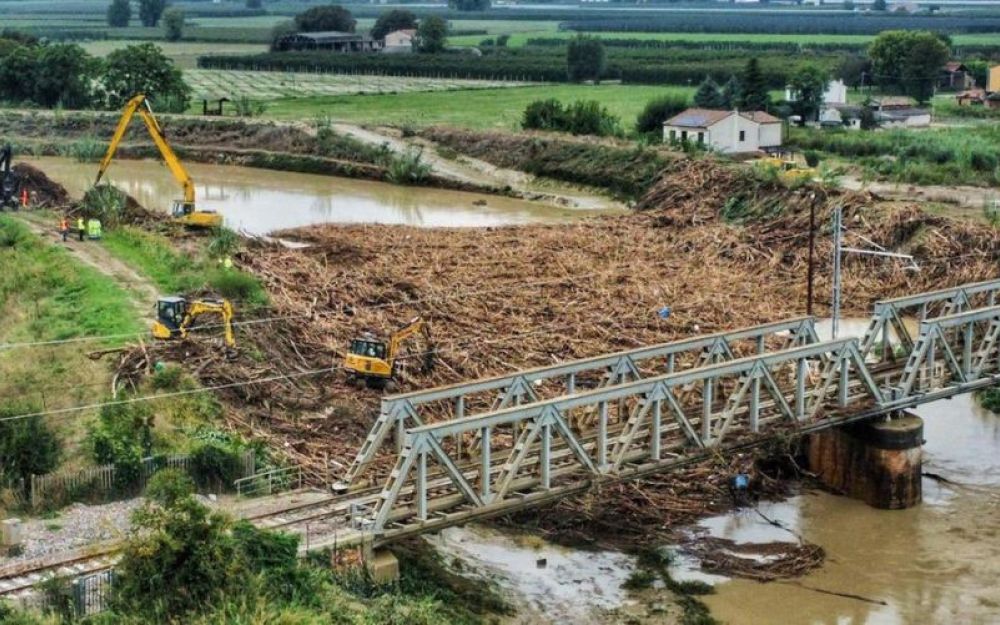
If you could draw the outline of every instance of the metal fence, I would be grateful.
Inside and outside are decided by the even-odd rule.
[[[238,497],[257,497],[302,488],[304,481],[304,476],[301,467],[296,466],[271,470],[235,480],[234,487]]]
[[[29,500],[34,510],[49,506],[56,506],[75,501],[85,500],[96,502],[102,502],[135,495],[142,491],[150,477],[160,470],[168,468],[174,468],[189,472],[192,467],[192,458],[188,455],[151,456],[143,459],[138,479],[125,483],[117,479],[115,465],[105,465],[83,469],[31,476],[29,487]],[[254,475],[256,459],[254,449],[249,449],[241,455],[239,474],[241,478]]]

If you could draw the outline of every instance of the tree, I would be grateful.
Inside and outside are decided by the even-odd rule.
[[[737,102],[738,108],[749,111],[766,110],[770,103],[770,98],[766,82],[760,68],[758,58],[752,57],[748,61],[742,78],[740,82],[740,92]]]
[[[143,26],[148,27],[156,27],[166,7],[167,0],[139,0],[139,18]]]
[[[910,47],[906,56],[902,76],[905,92],[920,103],[926,103],[933,97],[936,85],[941,69],[950,57],[950,50],[940,38],[930,33],[914,33]]]
[[[606,62],[606,55],[604,45],[597,37],[578,36],[570,40],[567,49],[567,71],[570,82],[580,82],[586,80],[593,80],[596,84],[605,70]]]
[[[415,46],[418,52],[425,53],[436,53],[441,52],[446,48],[447,40],[448,23],[442,18],[438,16],[431,16],[421,20],[418,27],[415,39]]]
[[[870,101],[864,104],[861,110],[859,120],[859,125],[862,130],[872,130],[877,129],[878,125],[874,110]]]
[[[730,76],[729,80],[723,86],[720,91],[720,100],[722,108],[727,109],[734,109],[739,99],[740,89],[739,81],[736,76]]]
[[[112,0],[107,10],[107,22],[109,26],[116,28],[128,27],[131,17],[131,5],[129,0]]]
[[[725,108],[723,98],[717,83],[708,76],[706,77],[699,86],[693,98],[694,105],[699,108],[714,109]]]
[[[802,122],[816,120],[824,99],[824,94],[829,83],[829,76],[826,71],[814,65],[809,64],[801,67],[792,75],[789,81],[789,86],[795,97],[792,106],[793,112],[801,117]]]
[[[449,8],[461,11],[484,11],[489,9],[491,5],[490,0],[449,0],[448,3]]]
[[[856,7],[854,1],[852,0],[844,0],[843,5],[843,9],[849,11],[854,11]]]
[[[112,52],[106,58],[104,75],[102,80],[105,106],[114,109],[122,107],[127,100],[139,93],[144,93],[154,104],[173,112],[183,112],[187,107],[190,97],[190,87],[183,81],[181,73],[163,53],[160,48],[150,42],[137,45],[131,45]]]
[[[887,10],[887,4],[886,0],[874,0],[871,7],[873,11],[881,11],[883,12]]]
[[[272,52],[281,51],[280,41],[283,37],[296,33],[296,27],[294,21],[287,21],[281,22],[272,27],[271,32],[271,38],[270,49]]]
[[[356,21],[348,10],[338,5],[325,5],[311,8],[295,16],[295,24],[299,32],[307,32],[336,31],[343,32],[355,32]]]
[[[875,82],[883,89],[895,88],[904,92],[925,103],[933,95],[934,87],[941,69],[950,56],[950,51],[944,40],[934,33],[927,31],[910,31],[896,30],[881,32],[869,46],[868,55],[871,60]]]
[[[413,29],[417,28],[417,19],[414,13],[407,10],[397,9],[383,13],[379,16],[370,32],[370,36],[375,39],[384,39],[387,34],[398,30]]]
[[[246,0],[245,3],[246,8],[251,9],[261,9],[263,6],[263,0]]]
[[[41,418],[37,416],[18,420],[0,420],[0,482],[11,484],[13,480],[29,480],[31,475],[48,473],[58,465],[60,454],[60,447],[58,439]],[[0,407],[0,418],[8,418],[13,416],[38,412],[39,408],[33,405],[8,404]]]
[[[34,94],[34,86],[37,64],[38,48],[20,44],[0,60],[0,100],[17,103],[30,101]]]
[[[663,123],[668,119],[689,108],[689,102],[686,96],[675,94],[668,94],[650,100],[638,116],[636,122],[636,132],[642,134],[656,133],[660,137],[663,132]]]
[[[81,47],[73,44],[55,44],[39,47],[34,83],[34,92],[32,98],[37,104],[47,107],[63,106],[69,108],[81,108],[89,106],[93,103],[93,84],[98,72],[98,62],[87,54]]]
[[[163,13],[164,29],[164,36],[167,41],[178,41],[182,38],[185,21],[185,16],[182,9],[175,7],[170,7]]]

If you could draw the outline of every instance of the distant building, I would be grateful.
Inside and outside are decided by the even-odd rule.
[[[666,141],[689,141],[725,153],[755,152],[761,150],[774,150],[782,145],[782,121],[762,111],[748,112],[691,108],[664,122],[663,136]]]
[[[1000,92],[1000,65],[989,68],[987,91],[991,93],[996,93]]]
[[[987,95],[986,90],[979,88],[975,88],[967,91],[964,91],[956,95],[956,101],[959,106],[966,106],[983,105],[986,103]]]
[[[279,51],[326,50],[336,52],[376,52],[382,48],[382,42],[374,39],[368,35],[335,31],[325,31],[323,32],[310,32],[294,33],[280,37],[274,48]]]
[[[838,79],[828,82],[823,97],[823,103],[829,105],[847,104],[847,87],[843,80]],[[798,97],[798,93],[786,86],[785,91],[785,100],[791,102],[797,101]]]
[[[860,129],[861,125],[861,117],[862,107],[858,106],[845,105],[826,106],[820,111],[819,118],[820,126],[824,128],[841,128]]]
[[[975,82],[971,73],[964,64],[957,62],[948,62],[942,70],[938,82],[939,89],[952,90],[964,91],[973,88]]]
[[[413,51],[415,37],[416,33],[416,29],[404,29],[388,33],[385,37],[383,51],[385,53],[408,53]]]

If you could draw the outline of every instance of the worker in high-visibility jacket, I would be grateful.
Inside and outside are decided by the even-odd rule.
[[[90,218],[87,223],[87,235],[89,239],[94,240],[100,239],[102,235],[101,221],[95,218]]]
[[[85,240],[86,228],[84,219],[82,217],[78,217],[76,224],[78,234],[78,238],[81,243]]]
[[[62,241],[66,242],[68,238],[70,228],[68,219],[64,216],[60,219],[59,226],[59,230],[62,236]]]

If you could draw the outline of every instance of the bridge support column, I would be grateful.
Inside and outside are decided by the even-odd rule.
[[[921,447],[923,443],[923,420],[915,415],[906,412],[902,416],[886,421],[857,424],[828,430],[810,436],[808,447],[809,465],[823,483],[834,491],[865,502],[871,506],[883,509],[904,509],[919,504],[922,498],[921,479]]]

